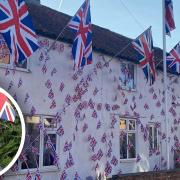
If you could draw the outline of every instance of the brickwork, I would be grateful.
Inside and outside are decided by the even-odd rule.
[[[180,180],[180,169],[176,169],[178,170],[168,171],[152,172],[141,173],[131,174],[126,175],[114,176],[108,180]]]

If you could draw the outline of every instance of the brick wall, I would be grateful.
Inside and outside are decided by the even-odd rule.
[[[138,173],[134,174],[122,175],[118,176],[114,176],[108,180],[180,180],[180,169],[175,169],[177,170],[168,171],[152,172]]]

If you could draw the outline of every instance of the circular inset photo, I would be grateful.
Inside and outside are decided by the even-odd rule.
[[[18,105],[11,95],[1,88],[0,89],[0,176],[10,169],[14,164],[17,160],[20,155],[23,148],[24,143],[25,139],[25,125],[23,115]]]

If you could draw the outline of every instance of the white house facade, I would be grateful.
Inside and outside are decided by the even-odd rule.
[[[96,26],[94,26],[93,37],[93,64],[86,66],[82,69],[77,69],[73,67],[73,62],[71,54],[71,45],[74,36],[68,29],[56,44],[46,53],[63,27],[63,23],[69,19],[69,17],[43,6],[31,4],[29,4],[30,11],[39,37],[39,41],[40,49],[31,56],[24,64],[15,66],[10,64],[8,52],[5,53],[5,47],[2,37],[0,41],[0,54],[6,54],[0,57],[0,86],[9,92],[17,101],[23,112],[26,123],[26,140],[22,154],[18,161],[12,169],[4,175],[3,179],[8,180],[25,179],[30,176],[34,179],[39,177],[43,180],[75,179],[95,179],[101,174],[102,177],[113,177],[111,175],[163,170],[167,168],[167,139],[168,141],[170,160],[170,168],[172,169],[179,165],[178,155],[180,146],[179,142],[180,134],[180,78],[176,75],[168,73],[168,114],[169,126],[167,135],[164,111],[163,75],[161,70],[157,68],[157,74],[155,83],[151,87],[146,81],[142,70],[137,64],[136,57],[131,46],[123,54],[107,63],[130,39]],[[155,48],[156,61],[161,60],[162,50]],[[51,19],[51,24],[45,19],[47,18]],[[101,35],[106,35],[105,40]],[[56,29],[52,28],[56,25]]]

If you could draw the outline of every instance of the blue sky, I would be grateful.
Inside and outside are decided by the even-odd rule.
[[[136,38],[140,34],[147,28],[152,25],[152,29],[154,45],[162,48],[162,0],[91,0],[91,9],[92,23],[101,26],[128,37],[132,38]],[[41,0],[41,3],[59,11],[63,12],[70,15],[74,15],[78,9],[85,0],[62,0],[61,8],[60,5],[61,0]],[[171,38],[167,37],[167,50],[169,51],[180,39],[180,0],[173,0],[174,8],[174,13],[176,28],[171,34]]]

